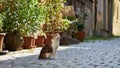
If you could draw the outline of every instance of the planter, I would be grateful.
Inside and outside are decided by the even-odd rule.
[[[46,38],[44,40],[44,44],[51,44],[51,40],[52,38],[51,34],[46,35]]]
[[[83,42],[85,37],[85,32],[83,31],[78,31],[77,34],[77,39],[81,42]]]
[[[5,34],[6,33],[0,33],[0,51],[2,51],[3,46],[3,42]]]
[[[38,47],[43,47],[44,45],[43,46],[44,42],[44,36],[38,36],[36,40],[35,41],[35,45]]]
[[[23,39],[21,35],[19,34],[6,34],[5,39],[4,37],[5,49],[11,51],[21,50],[23,45]]]
[[[23,37],[24,41],[23,46],[23,48],[28,49],[35,48],[36,47],[35,44],[35,38],[33,37]]]

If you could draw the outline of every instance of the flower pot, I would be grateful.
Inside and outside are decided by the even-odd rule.
[[[83,42],[85,37],[85,32],[83,31],[78,31],[77,34],[77,39],[81,42]]]
[[[35,45],[38,47],[43,47],[44,45],[43,46],[44,42],[44,36],[38,36],[36,40],[35,41]]]
[[[23,48],[28,49],[35,48],[36,47],[35,44],[35,38],[33,37],[23,37],[24,41],[23,46]]]
[[[51,40],[52,38],[51,34],[46,35],[46,38],[44,40],[44,44],[51,44]]]
[[[5,49],[11,51],[21,50],[23,45],[23,39],[21,35],[19,34],[6,34],[5,39],[4,37]]]
[[[5,34],[6,33],[0,33],[0,51],[2,51],[3,46],[3,42]]]

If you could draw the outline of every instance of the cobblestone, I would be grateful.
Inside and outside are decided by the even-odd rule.
[[[60,46],[58,49],[58,58],[54,59],[38,60],[39,52],[40,54],[41,47],[32,49],[21,50],[19,51],[11,52],[6,55],[1,55],[0,58],[0,68],[120,68],[120,38],[116,39],[108,40],[100,40],[93,42],[85,42],[78,44],[71,45],[67,46]]]

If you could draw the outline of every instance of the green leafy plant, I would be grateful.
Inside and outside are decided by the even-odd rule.
[[[3,19],[3,15],[1,13],[0,15],[0,32],[4,31],[3,30],[2,28],[3,24],[2,19]]]
[[[60,29],[63,31],[65,31],[69,29],[71,25],[71,21],[70,21],[66,19],[62,19]]]
[[[4,14],[5,16],[3,20],[4,23],[2,24],[4,25],[3,28],[5,32],[10,33],[15,31],[16,30],[20,31],[22,34],[27,35],[31,35],[34,30],[38,29],[40,26],[41,22],[42,22],[44,17],[43,13],[43,9],[38,5],[38,0],[5,0],[4,2],[5,8],[4,10],[5,14]]]
[[[46,0],[42,2],[41,5],[44,5],[45,11],[46,12],[45,15],[45,24],[49,27],[45,28],[48,29],[45,31],[52,31],[57,29],[57,27],[59,27],[62,19],[62,15],[61,11],[63,10],[64,4],[66,0]]]
[[[4,17],[3,13],[4,15],[3,11],[4,5],[3,4],[4,0],[0,0],[0,32],[3,32],[3,28],[2,28],[3,26],[3,22],[2,21]]]
[[[80,10],[78,10],[77,13],[78,17],[76,23],[75,22],[77,30],[79,31],[83,31],[85,27],[85,23],[87,15],[87,13],[85,12],[80,12]]]
[[[78,32],[79,31],[83,31],[85,27],[84,26],[84,25],[78,22],[76,23],[77,27]]]

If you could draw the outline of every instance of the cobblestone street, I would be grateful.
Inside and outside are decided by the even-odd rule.
[[[40,52],[41,48],[37,48],[29,50],[23,50],[19,51],[11,52],[6,55],[1,55],[0,58],[0,68],[120,68],[120,38],[116,39],[114,39],[105,41],[101,40],[100,42],[100,40],[89,42],[85,42],[78,44],[71,45],[67,46],[60,46],[58,50],[58,58],[54,59],[42,60],[38,60],[38,56]]]

